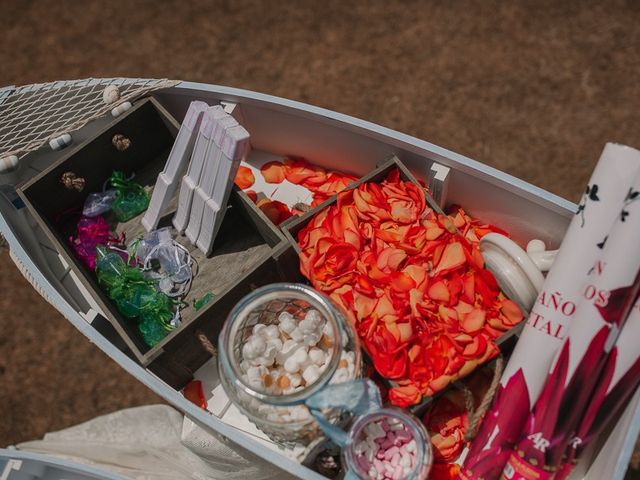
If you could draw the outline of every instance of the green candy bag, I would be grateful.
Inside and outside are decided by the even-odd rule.
[[[148,208],[150,200],[150,195],[142,186],[126,178],[123,172],[119,171],[114,171],[109,179],[109,183],[117,192],[116,197],[111,205],[111,209],[114,213],[118,221],[122,222],[127,221],[143,212]]]

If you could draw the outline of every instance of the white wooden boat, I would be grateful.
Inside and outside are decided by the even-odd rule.
[[[349,116],[293,101],[244,90],[206,84],[180,82],[172,87],[154,91],[151,95],[178,120],[182,119],[191,100],[201,100],[211,104],[226,102],[239,105],[243,124],[250,133],[253,150],[272,154],[300,156],[324,167],[347,170],[357,175],[364,175],[389,156],[396,155],[417,177],[428,181],[432,165],[437,164],[450,168],[445,203],[462,205],[470,214],[508,230],[516,242],[523,244],[533,238],[542,239],[551,249],[558,246],[576,208],[573,203],[488,166],[422,140]],[[29,180],[62,155],[45,146],[25,156],[16,171],[0,176],[0,231],[8,243],[12,258],[37,291],[44,297],[93,343],[128,372],[217,438],[227,439],[253,452],[299,478],[324,478],[307,467],[297,458],[201,409],[184,398],[181,393],[144,367],[122,347],[117,346],[91,326],[98,307],[92,295],[74,275],[68,275],[69,266],[55,250],[51,242],[16,196],[14,187]],[[588,472],[582,472],[585,479],[623,478],[640,426],[640,396],[636,395]],[[93,121],[74,133],[74,144],[67,148],[79,148],[113,119],[106,116]]]

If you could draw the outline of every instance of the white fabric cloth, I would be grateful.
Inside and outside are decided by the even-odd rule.
[[[30,441],[18,445],[18,449],[60,457],[112,471],[126,477],[138,480],[166,479],[179,480],[238,480],[242,479],[263,480],[294,478],[278,468],[236,445],[229,445],[218,440],[172,408],[164,405],[154,405],[121,410],[57,432],[47,433],[42,440]],[[189,449],[182,441],[183,435],[187,433],[191,439],[197,430],[197,448]],[[193,441],[189,441],[188,445],[194,447]]]

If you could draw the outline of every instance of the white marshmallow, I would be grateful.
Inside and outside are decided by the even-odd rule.
[[[307,312],[305,316],[305,320],[309,320],[312,321],[317,324],[324,324],[324,319],[322,315],[317,310],[313,309],[312,309]]]
[[[288,375],[288,377],[290,382],[290,386],[294,389],[301,386],[302,380],[302,376],[296,373],[295,373]]]
[[[289,358],[297,349],[301,347],[301,345],[293,340],[289,339],[284,342],[280,350],[276,354],[276,361],[282,366],[288,357]]]
[[[247,371],[246,377],[248,385],[252,388],[258,390],[264,390],[265,386],[263,380],[263,375],[268,374],[268,370],[264,367],[250,367]]]
[[[311,348],[309,351],[309,358],[310,358],[312,362],[318,366],[320,366],[325,363],[327,357],[324,351],[318,348]]]
[[[309,358],[307,350],[305,347],[302,347],[297,350],[296,351],[293,356],[296,360],[298,363],[303,364],[308,361]]]
[[[284,364],[284,366],[285,370],[289,373],[296,373],[300,370],[300,366],[298,362],[292,357],[288,357]]]
[[[325,335],[330,339],[333,340],[334,338],[334,332],[330,323],[326,322],[323,327],[322,332]]]
[[[283,344],[282,340],[279,338],[269,338],[267,341],[267,350],[271,349],[275,349],[276,353],[281,350],[282,350]]]
[[[303,372],[302,376],[305,381],[307,386],[310,385],[316,381],[320,375],[321,372],[317,366],[312,364],[306,367]]]
[[[298,342],[302,342],[304,338],[304,333],[299,327],[295,327],[289,334],[289,335],[294,341]]]
[[[268,327],[264,324],[260,324],[260,323],[253,326],[252,333],[253,335],[257,335],[262,336],[262,332]]]
[[[280,340],[280,334],[278,326],[274,324],[272,324],[263,329],[262,332],[263,336],[267,338],[268,339],[274,340],[276,339]]]
[[[290,313],[286,312],[282,312],[278,317],[279,321],[278,327],[280,331],[284,333],[289,334],[296,328],[298,323],[294,317]]]
[[[412,439],[406,446],[406,451],[410,453],[413,453],[417,451],[417,445],[415,439]]]
[[[246,373],[248,378],[251,379],[262,379],[263,375],[269,373],[267,369],[265,367],[261,366],[253,366],[248,369]]]
[[[289,373],[296,373],[303,369],[310,363],[307,351],[305,347],[300,347],[294,351],[292,355],[287,358],[284,364],[285,370]]]
[[[336,371],[333,376],[330,382],[330,383],[334,384],[343,383],[349,380],[350,376],[348,370],[343,368]]]
[[[258,336],[251,336],[247,341],[243,347],[242,352],[244,358],[250,360],[254,359],[258,357],[265,351],[266,347],[266,343],[263,339]]]
[[[306,318],[300,322],[298,326],[298,327],[302,332],[306,334],[309,333],[315,333],[319,328],[319,324],[318,322],[313,320],[313,319]]]

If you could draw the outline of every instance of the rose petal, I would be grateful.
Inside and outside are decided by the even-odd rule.
[[[251,187],[255,183],[255,178],[253,173],[251,169],[245,166],[241,165],[238,169],[235,180],[236,185],[243,190]]]
[[[285,178],[285,168],[284,164],[278,161],[272,161],[264,164],[260,169],[262,174],[264,178],[267,183],[276,184],[283,182]]]
[[[416,286],[416,282],[408,275],[402,272],[394,272],[391,276],[392,278],[390,286],[393,289],[400,292],[406,292],[412,289]]]
[[[419,403],[422,397],[420,390],[414,385],[407,385],[393,388],[389,390],[389,399],[392,404],[397,406],[403,408]]]
[[[506,299],[502,301],[502,305],[501,312],[505,317],[507,321],[507,326],[513,326],[519,324],[523,319],[523,314],[520,308],[511,300]]]
[[[201,408],[206,410],[207,406],[207,402],[204,393],[202,382],[198,380],[192,380],[185,386],[183,390],[183,394],[185,398]]]
[[[484,326],[486,313],[483,309],[474,309],[469,313],[465,315],[460,323],[462,327],[466,332],[471,333],[475,332],[479,330]]]
[[[292,216],[291,212],[287,206],[283,203],[276,200],[262,199],[257,202],[257,207],[276,225],[278,225],[284,221]]]
[[[450,297],[449,290],[443,281],[438,281],[430,285],[428,289],[427,293],[430,298],[437,301],[448,303]]]
[[[471,343],[466,346],[463,352],[463,356],[466,358],[476,358],[481,356],[485,353],[487,346],[487,342],[486,338],[482,335],[476,335]]]
[[[255,191],[251,190],[247,190],[244,192],[255,204],[257,201],[257,194]]]
[[[450,244],[445,247],[441,258],[432,274],[434,276],[446,271],[449,271],[457,268],[465,264],[466,260],[462,246],[458,241]]]

